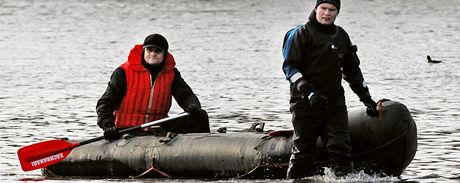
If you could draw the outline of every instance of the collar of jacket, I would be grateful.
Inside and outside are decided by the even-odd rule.
[[[334,23],[330,25],[324,25],[318,22],[316,18],[316,13],[314,9],[313,9],[309,17],[309,22],[308,20],[307,25],[311,27],[315,30],[322,33],[332,35],[330,34],[335,34],[337,29],[335,24]]]
[[[148,68],[144,67],[144,65],[142,63],[143,45],[141,44],[137,45],[135,45],[131,50],[129,54],[127,64],[129,64],[130,67],[137,71],[149,70]],[[175,66],[175,62],[174,58],[170,52],[168,52],[164,61],[162,64],[163,66],[164,64],[165,71],[173,70]]]

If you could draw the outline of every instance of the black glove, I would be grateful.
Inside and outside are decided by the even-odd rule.
[[[303,98],[307,97],[313,92],[313,88],[305,79],[301,78],[294,82],[294,84],[295,88],[299,91],[302,97]]]
[[[117,129],[115,127],[113,123],[109,123],[105,125],[103,129],[104,131],[104,138],[107,140],[114,140],[120,138],[121,134],[119,134]]]
[[[198,119],[202,116],[201,111],[202,111],[200,107],[194,104],[190,104],[187,109],[187,111],[189,114],[190,119]]]
[[[378,115],[377,106],[376,102],[369,96],[367,97],[359,100],[366,106],[366,113],[370,116],[376,116]]]
[[[309,98],[308,99],[311,107],[314,108],[322,110],[327,109],[329,104],[328,102],[328,98],[317,93],[315,93],[313,88],[311,84],[308,83],[305,79],[301,78],[302,79],[299,79],[294,83],[296,88],[300,93],[303,99]]]

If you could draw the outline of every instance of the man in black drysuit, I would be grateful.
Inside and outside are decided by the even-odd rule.
[[[317,0],[316,6],[312,12],[307,23],[290,30],[285,36],[283,46],[283,54],[284,58],[283,69],[287,79],[291,84],[290,90],[291,94],[290,100],[292,116],[292,122],[294,129],[294,142],[287,177],[291,179],[298,179],[318,174],[313,164],[314,149],[319,136],[334,161],[333,169],[336,176],[343,176],[351,172],[353,168],[351,157],[351,146],[346,105],[343,88],[341,84],[342,78],[348,82],[353,91],[365,105],[369,115],[377,115],[376,104],[370,95],[359,66],[360,62],[356,54],[357,48],[352,44],[348,35],[342,28],[333,24],[340,9],[340,0]]]

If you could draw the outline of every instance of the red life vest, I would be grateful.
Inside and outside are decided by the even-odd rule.
[[[172,55],[168,51],[165,61],[164,69],[160,72],[154,81],[151,81],[151,76],[149,71],[142,65],[141,60],[143,50],[142,45],[135,45],[133,49],[131,50],[127,61],[120,66],[125,70],[126,75],[127,89],[126,94],[119,107],[115,112],[115,126],[118,128],[124,128],[136,126],[155,120],[167,117],[167,115],[170,109],[172,100],[172,85],[175,75],[174,73],[175,61]]]

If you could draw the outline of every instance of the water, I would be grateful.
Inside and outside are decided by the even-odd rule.
[[[266,121],[266,129],[292,129],[288,107],[288,84],[285,80],[281,68],[281,46],[285,32],[296,25],[304,23],[315,1],[295,0],[178,0],[172,1],[144,0],[114,1],[64,0],[60,1],[38,0],[0,0],[0,96],[0,179],[7,182],[41,179],[40,171],[22,172],[16,154],[17,149],[26,145],[58,137],[68,137],[72,139],[87,139],[102,135],[96,124],[95,103],[104,91],[112,71],[125,60],[129,51],[134,44],[141,43],[146,35],[156,32],[163,34],[170,42],[170,50],[175,56],[179,70],[198,96],[210,116],[212,128],[227,127],[230,131],[248,128],[252,122]],[[418,151],[414,159],[402,176],[402,180],[424,182],[460,182],[460,126],[459,122],[460,56],[460,1],[456,0],[349,0],[342,2],[341,12],[336,22],[347,30],[353,42],[358,45],[362,69],[374,99],[387,98],[402,102],[408,106],[417,124],[419,141]],[[336,182],[364,181],[369,182],[391,182],[401,180],[394,177],[378,177],[359,173],[344,179],[336,179],[332,176],[317,177],[313,181]],[[158,180],[77,179],[73,180],[44,180],[44,182],[94,182],[116,181],[145,182]],[[350,89],[346,88],[347,103],[350,108],[362,106]],[[426,64],[426,54],[444,61],[439,64]],[[171,113],[182,112],[175,103]],[[239,182],[243,180],[217,180],[217,182]],[[171,180],[200,182],[204,180]],[[254,180],[261,183],[267,180]]]

